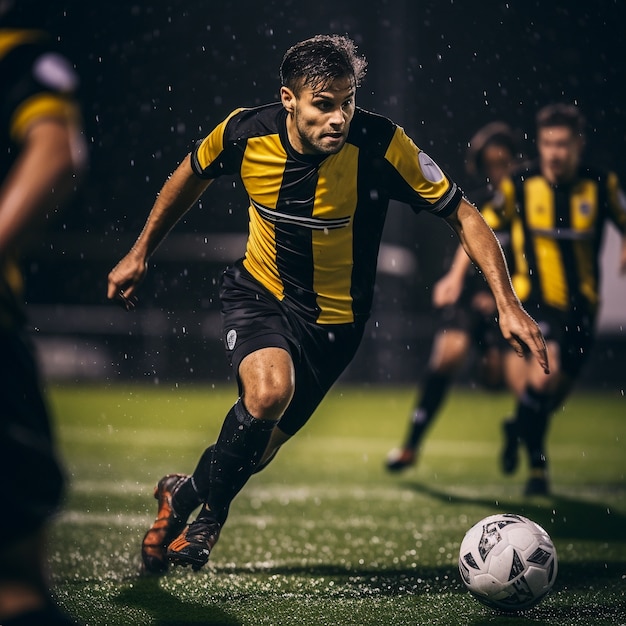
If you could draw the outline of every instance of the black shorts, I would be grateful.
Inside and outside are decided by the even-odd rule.
[[[223,273],[220,291],[222,307],[222,332],[227,355],[236,374],[244,357],[259,349],[271,347],[284,348],[291,356],[295,370],[295,392],[291,402],[279,423],[281,430],[289,435],[293,435],[306,423],[326,394],[351,361],[359,346],[364,330],[364,323],[333,325],[321,325],[304,319],[278,300],[247,272],[240,262]]]
[[[472,305],[472,296],[469,292],[463,294],[462,298],[456,303],[452,305],[448,305],[438,309],[439,321],[439,330],[459,330],[471,337],[472,342],[482,354],[492,348],[506,349],[508,344],[502,335],[497,319],[497,312],[486,314]]]
[[[525,309],[537,323],[546,341],[551,341],[558,344],[560,353],[561,370],[573,379],[577,377],[589,356],[595,340],[595,325],[596,315],[585,308],[572,310],[565,312],[543,304],[531,303],[524,303]]]
[[[0,475],[4,477],[3,494],[3,513],[0,517],[0,541],[2,545],[39,529],[57,509],[61,501],[65,477],[56,453],[51,430],[50,416],[41,391],[37,367],[29,340],[17,333],[0,332],[0,355],[2,371],[0,378]]]

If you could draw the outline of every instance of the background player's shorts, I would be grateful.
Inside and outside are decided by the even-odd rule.
[[[561,364],[561,369],[564,373],[573,378],[577,377],[589,356],[595,340],[595,314],[586,311],[574,310],[566,312],[542,304],[524,303],[525,310],[534,318],[543,334],[546,341],[553,341],[559,345]]]
[[[3,545],[39,529],[58,508],[61,501],[65,478],[54,447],[49,414],[40,387],[37,367],[30,342],[19,334],[0,332],[0,354],[2,373],[0,381],[0,475],[3,479],[3,490],[2,495],[3,511],[0,517],[0,543]]]
[[[465,294],[463,298],[453,305],[447,305],[437,310],[438,316],[438,330],[458,330],[467,334],[481,354],[492,348],[505,349],[509,346],[503,337],[497,321],[497,313],[486,314],[472,305],[471,298]]]
[[[306,423],[328,391],[348,365],[354,356],[362,338],[364,323],[333,325],[322,325],[306,321],[278,300],[253,278],[241,265],[237,264],[223,274],[220,292],[222,307],[222,331],[227,355],[236,374],[244,357],[257,350],[269,347],[283,348],[290,353],[295,369],[295,391],[293,399],[279,423],[280,430],[292,436]]]

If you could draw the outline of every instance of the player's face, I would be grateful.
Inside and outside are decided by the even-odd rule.
[[[498,187],[503,178],[508,175],[513,164],[513,156],[509,150],[503,146],[495,144],[485,146],[482,157],[482,168],[486,178],[493,187]]]
[[[302,154],[335,154],[342,148],[346,141],[350,125],[355,109],[355,84],[350,77],[336,79],[322,91],[314,90],[309,87],[302,87],[298,95],[286,87],[281,87],[281,99],[285,108],[288,112],[287,125],[288,136],[293,149]]]
[[[540,128],[538,132],[537,143],[540,159],[542,172],[547,179],[553,183],[563,182],[569,180],[574,176],[579,163],[583,145],[582,138],[574,133],[569,127],[563,126]]]

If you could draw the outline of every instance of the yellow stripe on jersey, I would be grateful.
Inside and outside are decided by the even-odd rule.
[[[335,324],[353,321],[352,298],[349,293],[352,282],[353,258],[353,218],[357,203],[356,187],[351,182],[357,179],[358,157],[359,149],[347,143],[342,151],[325,162],[320,168],[313,213],[313,217],[331,220],[335,218],[341,219],[350,218],[348,224],[341,228],[315,230],[312,234],[312,240],[314,267],[314,287],[320,312],[318,324]]]
[[[551,236],[556,227],[555,220],[555,210],[552,190],[548,182],[542,177],[533,177],[528,180],[524,188],[526,215],[526,222],[530,231],[538,234],[534,238],[534,250],[543,299],[547,304],[561,308],[568,301],[568,289],[565,271],[558,241]],[[540,236],[541,231],[546,234]]]
[[[406,135],[402,128],[397,127],[393,139],[390,144],[385,157],[397,170],[410,186],[426,200],[434,203],[441,199],[450,186],[450,182],[445,176],[441,175],[441,179],[433,181],[426,178],[420,167],[415,169],[413,165],[420,151],[413,141]]]
[[[13,141],[20,143],[23,141],[33,121],[45,119],[60,119],[66,121],[75,121],[79,118],[78,110],[75,104],[62,96],[46,93],[41,93],[33,96],[22,103],[15,112],[10,123],[10,134]]]
[[[223,141],[224,129],[231,118],[243,109],[239,108],[232,112],[226,119],[213,129],[211,133],[203,139],[200,145],[197,149],[196,155],[198,163],[201,169],[205,169],[222,150],[224,146]]]
[[[0,29],[0,59],[9,52],[19,45],[35,42],[40,40],[44,37],[44,33],[42,31],[26,29]]]
[[[570,209],[571,213],[571,228],[581,235],[580,239],[573,242],[573,246],[577,267],[577,274],[579,278],[579,289],[594,306],[599,302],[597,282],[595,276],[594,246],[591,242],[598,217],[599,206],[598,201],[598,187],[594,181],[584,180],[577,185],[571,197]]]
[[[249,234],[244,262],[246,269],[281,301],[284,296],[284,289],[277,266],[275,245],[276,241],[274,224],[260,216],[255,204],[274,209],[277,204],[283,178],[276,176],[276,168],[284,169],[287,156],[278,135],[267,135],[248,139],[245,151],[245,158],[242,163],[241,178],[252,202],[249,208]],[[268,166],[273,170],[271,176]]]
[[[531,289],[531,284],[528,263],[524,251],[524,229],[521,220],[515,219],[511,225],[511,246],[515,270],[511,278],[512,284],[515,292],[521,301],[525,301],[529,296]]]

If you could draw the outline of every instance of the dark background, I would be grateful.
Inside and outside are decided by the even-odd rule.
[[[621,103],[625,76],[623,39],[625,3],[603,0],[574,7],[572,3],[520,2],[382,1],[374,4],[347,0],[327,2],[199,2],[182,2],[32,3],[48,21],[81,76],[85,128],[90,150],[91,170],[75,206],[53,224],[49,240],[29,259],[29,303],[49,374],[76,380],[95,377],[165,380],[222,379],[230,375],[220,344],[216,284],[224,265],[238,256],[247,222],[246,199],[237,181],[220,180],[185,218],[154,257],[137,312],[129,315],[105,302],[106,274],[136,238],[159,187],[192,145],[236,107],[260,104],[278,99],[278,67],[285,49],[296,42],[320,32],[350,35],[369,60],[368,74],[357,98],[358,105],[392,117],[466,189],[475,183],[466,178],[464,161],[467,142],[478,127],[494,119],[505,120],[527,137],[522,150],[533,157],[534,114],[544,104],[561,100],[578,104],[588,119],[588,157],[598,165],[613,169],[626,181],[622,152],[626,135],[626,117]],[[417,380],[426,363],[435,322],[429,306],[431,285],[444,271],[456,244],[449,228],[430,216],[415,216],[404,206],[393,206],[384,238],[392,263],[382,263],[372,321],[360,356],[346,374],[346,378],[372,382]],[[623,383],[624,339],[622,330],[603,332],[583,381],[611,388]]]

